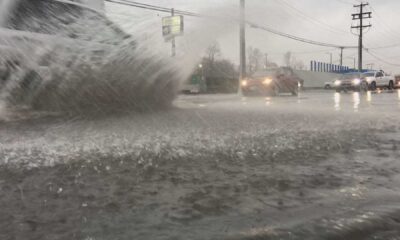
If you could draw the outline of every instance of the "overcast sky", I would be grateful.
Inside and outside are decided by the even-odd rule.
[[[341,45],[358,45],[357,37],[350,32],[350,26],[358,23],[351,20],[351,13],[357,10],[352,5],[360,1],[344,0],[246,0],[246,15],[247,19],[261,25],[304,38]],[[222,57],[227,58],[237,63],[239,59],[239,40],[237,22],[230,20],[238,17],[239,0],[140,0],[140,2],[206,14],[221,17],[220,20],[211,19],[185,18],[185,36],[179,38],[177,44],[178,51],[182,54],[192,53],[201,55],[207,45],[216,40],[220,43],[222,50]],[[400,6],[400,0],[369,0],[371,6],[365,9],[373,12],[373,19],[365,21],[374,25],[365,36],[364,47],[373,48],[399,45],[394,47],[374,49],[373,53],[387,62],[400,65],[400,23],[397,19]],[[339,63],[339,50],[325,47],[315,46],[298,42],[256,29],[247,28],[247,46],[256,47],[268,55],[270,60],[283,65],[283,54],[288,51],[293,52],[294,57],[305,62],[309,67],[309,61],[313,60],[329,62],[330,54],[332,53],[334,63]],[[165,43],[161,36],[161,17],[168,15],[168,14],[107,3],[106,10],[108,15],[125,29],[142,40],[150,43],[164,53],[169,51],[169,43]],[[387,71],[400,73],[400,68],[386,63],[365,53],[364,64],[373,63],[376,69],[381,68]],[[345,65],[353,66],[356,50],[345,50]]]

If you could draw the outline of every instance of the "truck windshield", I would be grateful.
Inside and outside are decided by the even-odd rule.
[[[363,77],[374,77],[375,75],[375,73],[373,72],[371,73],[365,73],[364,72]]]
[[[358,74],[345,74],[341,76],[340,79],[341,80],[350,80],[352,79],[359,78],[360,75]]]

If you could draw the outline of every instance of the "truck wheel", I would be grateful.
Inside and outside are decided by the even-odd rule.
[[[376,86],[376,82],[372,82],[370,86],[370,90],[372,91],[376,91],[377,87]]]
[[[389,87],[388,88],[389,90],[393,90],[394,88],[394,82],[392,81],[389,82]]]

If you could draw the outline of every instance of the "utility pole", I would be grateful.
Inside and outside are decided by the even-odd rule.
[[[172,54],[171,52],[172,57],[175,57],[176,55],[176,47],[175,36],[173,36],[172,39]],[[171,16],[174,16],[175,15],[175,11],[173,7],[171,10]]]
[[[352,14],[353,20],[359,20],[359,25],[357,26],[353,26],[350,28],[354,29],[358,29],[359,31],[359,37],[358,56],[358,60],[359,60],[358,64],[358,68],[359,72],[361,72],[363,67],[363,30],[366,28],[372,27],[372,25],[371,24],[365,25],[363,24],[363,20],[372,18],[371,14],[373,13],[371,12],[364,12],[364,7],[368,6],[370,4],[368,3],[362,3],[362,2],[358,5],[354,5],[354,8],[359,8],[359,13]]]
[[[332,64],[333,62],[332,57],[332,53],[330,52],[325,53],[330,55],[330,64],[328,68],[329,73],[331,70],[332,72]]]
[[[240,72],[239,87],[239,91],[241,91],[241,81],[246,78],[246,42],[245,38],[246,32],[245,26],[246,28],[245,21],[245,0],[240,0]]]
[[[343,67],[343,53],[344,47],[340,47],[341,52],[340,53],[340,66]]]

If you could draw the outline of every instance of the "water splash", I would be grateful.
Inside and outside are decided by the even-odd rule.
[[[83,112],[89,110],[101,111],[155,108],[169,106],[176,95],[180,81],[186,77],[178,72],[176,63],[155,54],[137,43],[134,37],[128,35],[111,22],[101,13],[79,6],[49,0],[40,2],[18,1],[13,7],[9,2],[2,3],[9,7],[7,14],[2,14],[4,27],[0,31],[0,50],[2,54],[1,61],[5,67],[7,76],[2,81],[0,93],[0,100],[9,107],[24,106],[38,110],[57,111],[74,111]]]

